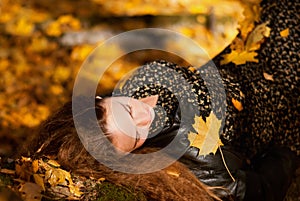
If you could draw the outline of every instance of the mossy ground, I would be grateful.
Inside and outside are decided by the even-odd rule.
[[[84,201],[147,201],[147,197],[142,193],[144,192],[137,191],[132,187],[121,187],[106,181],[99,183],[90,179],[85,182],[85,193],[81,200]],[[11,201],[12,197],[16,200],[20,199],[18,192],[14,192],[12,189],[16,191],[18,182],[14,181],[14,175],[8,174],[0,173],[0,194],[1,201]],[[299,194],[300,190],[300,168],[298,168],[296,175],[291,185],[286,197],[283,201],[291,201],[300,200]],[[59,199],[53,195],[47,195],[42,198],[42,201],[66,201],[66,199]],[[3,170],[5,168],[13,170],[13,163],[5,163],[1,162],[0,166]],[[1,196],[5,196],[5,198],[1,197]]]
[[[146,196],[142,192],[134,190],[134,187],[124,187],[113,184],[107,181],[101,182],[96,181],[91,179],[87,179],[84,183],[84,188],[83,190],[84,194],[80,200],[85,201],[147,201]],[[21,199],[19,194],[18,189],[19,182],[15,180],[15,176],[12,174],[0,173],[0,201],[11,201],[12,197],[16,200]],[[67,199],[57,197],[56,195],[45,192],[45,196],[42,197],[42,201],[66,201]],[[0,161],[0,169],[14,170],[14,163],[6,163]]]

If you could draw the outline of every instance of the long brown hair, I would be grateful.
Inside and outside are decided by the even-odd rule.
[[[34,146],[31,146],[31,157],[36,158],[44,156],[52,156],[65,168],[77,174],[88,177],[91,176],[97,178],[104,177],[109,181],[118,185],[129,186],[133,187],[138,190],[143,192],[146,196],[152,200],[197,200],[208,201],[220,199],[212,193],[209,188],[200,182],[183,164],[176,162],[170,166],[159,171],[146,174],[130,174],[118,172],[111,169],[100,163],[92,156],[86,150],[79,138],[74,124],[72,110],[72,102],[68,102],[41,125],[39,134],[35,141]],[[104,121],[105,107],[104,109],[98,101],[94,108],[85,108],[87,101],[95,101],[93,99],[81,97],[80,105],[75,105],[80,108],[84,112],[74,115],[79,115],[87,121],[83,124],[93,131],[93,125],[88,119],[90,112],[96,112],[97,118],[100,123]],[[154,151],[150,148],[146,148],[136,151],[141,154]],[[105,152],[109,150],[105,145],[99,147]],[[142,163],[146,166],[152,158],[148,158]]]

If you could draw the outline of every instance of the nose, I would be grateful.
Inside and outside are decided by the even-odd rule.
[[[137,127],[145,127],[149,126],[150,121],[149,120],[149,114],[145,112],[141,112],[136,119],[134,119],[135,122]]]

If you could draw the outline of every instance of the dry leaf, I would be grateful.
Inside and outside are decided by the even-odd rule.
[[[171,166],[169,167],[168,167],[165,169],[166,173],[172,176],[179,177],[180,176],[180,172],[175,168]]]
[[[192,125],[197,132],[198,133],[192,133],[194,132],[189,133],[188,138],[191,143],[190,147],[191,146],[199,148],[199,155],[207,155],[210,153],[215,153],[217,150],[219,146],[223,145],[219,137],[219,132],[221,125],[221,120],[218,120],[214,113],[212,111],[208,118],[206,118],[206,122],[200,117],[196,116],[194,120],[196,122]]]
[[[21,164],[17,164],[15,165],[16,175],[20,176],[18,177],[22,179],[25,181],[30,181],[30,178],[32,174],[31,170],[32,172],[31,164],[30,166],[26,163],[22,163],[24,164],[19,165]]]
[[[244,98],[245,98],[245,96],[243,92],[241,90],[240,92],[240,96]]]
[[[8,169],[4,169],[6,168],[2,169],[1,168],[0,173],[13,175],[17,172],[16,171]]]
[[[39,167],[39,161],[38,160],[34,160],[32,163],[32,167],[33,173],[36,173],[38,171]]]
[[[261,44],[262,43],[263,43],[265,37],[269,37],[271,29],[268,27],[267,26],[268,22],[261,24],[256,26],[254,30],[249,34],[246,42],[245,49],[247,51],[254,51],[259,49]]]
[[[233,98],[231,99],[233,100],[231,100],[233,104],[233,105],[238,111],[242,111],[243,110],[243,106],[241,102]]]
[[[289,34],[289,28],[288,28],[284,29],[284,30],[280,32],[281,37],[287,37]]]
[[[35,183],[39,185],[43,190],[44,192],[45,190],[45,188],[44,179],[41,175],[37,174],[33,174],[33,176]]]
[[[102,182],[106,180],[104,179],[106,178],[102,177],[96,180],[99,182]]]
[[[221,65],[223,65],[232,62],[236,64],[237,65],[245,64],[247,62],[258,62],[258,59],[253,58],[258,55],[256,52],[250,52],[244,51],[240,53],[239,53],[236,51],[232,50],[231,53],[227,54],[226,53],[223,57],[223,60],[221,60]]]
[[[66,185],[67,183],[66,179],[67,180],[69,180],[70,175],[68,171],[67,173],[65,170],[53,168],[51,168],[47,170],[45,174],[45,178],[51,186],[55,186],[59,184],[62,185]]]
[[[253,58],[258,54],[254,51],[258,50],[266,37],[269,37],[271,28],[267,27],[267,25],[268,21],[255,27],[255,28],[250,34],[249,33],[245,46],[242,39],[237,38],[230,47],[232,51],[228,54],[223,55],[223,60],[221,60],[221,65],[231,62],[235,63],[237,65],[245,64],[247,62],[258,62],[258,59]]]
[[[50,160],[47,162],[40,160],[41,167],[42,167],[46,170],[45,175],[45,180],[53,187],[57,186],[58,185],[67,186],[69,189],[70,193],[76,197],[80,197],[82,194],[78,186],[75,185],[72,180],[71,175],[70,173],[64,170],[59,168],[61,166],[54,160]]]
[[[261,9],[260,4],[260,0],[251,2],[251,1],[246,0],[242,0],[242,5],[244,9],[243,13],[244,17],[244,19],[238,22],[240,27],[239,29],[243,40],[245,40],[254,27],[255,22],[258,22],[260,18],[260,13]]]
[[[264,72],[263,75],[266,80],[274,81],[273,76],[269,74]]]
[[[60,165],[57,161],[53,160],[48,160],[47,163],[48,164],[55,167],[60,167]]]

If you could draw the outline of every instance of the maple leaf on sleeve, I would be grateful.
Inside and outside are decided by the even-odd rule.
[[[243,110],[243,106],[241,102],[234,98],[231,99],[233,105],[238,111],[242,111]]]
[[[245,40],[250,32],[252,31],[255,26],[255,22],[258,22],[260,18],[261,9],[260,4],[261,0],[251,0],[253,1],[245,0],[241,0],[241,4],[244,10],[243,11],[244,18],[239,21],[239,29],[242,37],[244,41]]]
[[[266,22],[256,26],[248,35],[246,41],[241,41],[243,40],[238,38],[234,40],[234,44],[230,46],[231,50],[231,52],[227,54],[223,55],[223,60],[221,60],[220,64],[223,65],[231,62],[237,65],[245,64],[247,62],[258,62],[258,59],[254,58],[259,54],[255,51],[260,49],[261,44],[264,42],[265,38],[269,37],[271,29],[267,26],[268,22]]]
[[[285,29],[280,32],[280,36],[283,37],[287,37],[289,34],[289,28],[287,28]]]
[[[270,36],[270,33],[271,29],[267,26],[268,22],[266,22],[256,26],[254,30],[249,34],[246,42],[245,49],[247,51],[254,51],[259,49],[261,44],[262,43],[263,43],[265,38]]]
[[[239,53],[239,52],[233,50],[233,51],[230,52],[232,53],[226,54],[223,56],[223,60],[221,61],[221,65],[226,64],[232,62],[237,65],[245,64],[247,61],[252,62],[259,62],[257,61],[259,60],[254,57],[258,55],[256,52],[252,51],[248,52],[249,51],[243,51]]]
[[[211,153],[215,154],[218,148],[218,147],[223,145],[221,141],[219,136],[219,132],[221,125],[221,120],[218,120],[216,116],[212,111],[209,116],[206,118],[206,122],[204,121],[202,117],[196,116],[195,117],[195,122],[193,126],[197,133],[191,132],[189,133],[188,138],[191,143],[192,144],[189,145],[194,147],[199,148],[199,155],[207,155]]]

